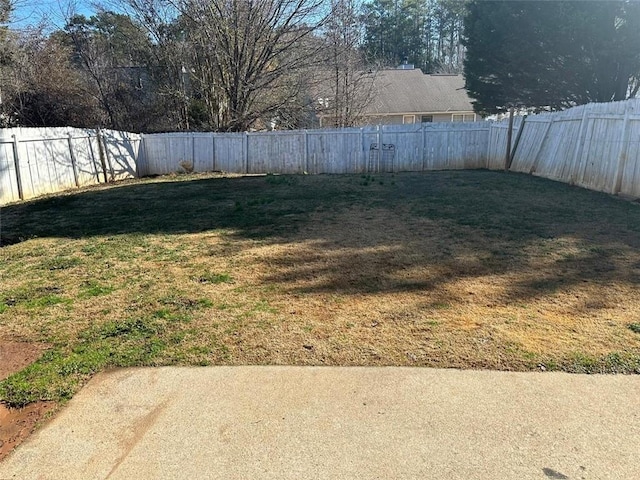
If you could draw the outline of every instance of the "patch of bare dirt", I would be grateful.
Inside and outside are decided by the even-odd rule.
[[[23,342],[4,341],[0,339],[0,381],[29,365],[39,358],[42,353],[46,348],[46,345]]]
[[[53,411],[56,407],[55,402],[36,402],[21,408],[10,408],[0,403],[0,461],[10,453],[14,448],[25,440],[33,431],[36,426],[44,417],[49,412]],[[24,368],[38,359],[46,347],[45,345],[22,342],[0,341],[0,380]]]

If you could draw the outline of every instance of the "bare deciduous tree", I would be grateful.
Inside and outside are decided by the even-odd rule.
[[[3,67],[3,97],[0,105],[2,112],[1,123],[7,126],[17,125],[30,126],[84,126],[98,112],[98,106],[86,95],[81,75],[70,63],[70,50],[53,38],[43,35],[41,31],[29,31],[21,34],[14,33],[10,37],[7,46],[10,53],[10,59]]]
[[[330,117],[330,121],[322,123],[338,127],[348,127],[357,124],[365,109],[370,104],[375,73],[371,68],[366,66],[364,56],[359,47],[361,43],[363,34],[363,28],[359,18],[358,3],[354,0],[332,0],[331,11],[324,30],[324,39],[327,45],[328,58],[325,60],[328,76],[324,83],[324,93],[320,98],[320,112]]]
[[[64,32],[58,32],[57,36],[70,45],[79,71],[85,75],[88,88],[87,94],[93,95],[100,104],[106,115],[106,119],[102,124],[118,129],[141,130],[148,127],[153,112],[154,94],[153,69],[151,68],[152,45],[145,31],[128,16],[111,12],[101,12],[89,18],[77,14],[70,18]]]
[[[321,45],[311,40],[312,34],[325,20],[322,0],[188,0],[179,6],[187,26],[185,30],[188,40],[193,46],[194,56],[191,77],[195,83],[194,87],[202,97],[207,107],[212,126],[218,130],[239,131],[247,130],[258,121],[268,122],[289,106],[298,104],[302,86],[297,83],[305,77],[298,74],[317,62],[317,55],[321,49]]]

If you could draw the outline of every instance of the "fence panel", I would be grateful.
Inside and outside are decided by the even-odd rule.
[[[43,132],[49,137],[41,138],[26,137],[25,132],[20,129],[18,151],[20,175],[24,197],[26,199],[75,187],[74,175],[66,135],[62,136],[55,131]]]
[[[247,141],[248,148],[247,157],[248,161],[247,172],[255,174],[266,173],[283,173],[287,174],[303,173],[306,169],[306,160],[307,154],[305,136],[305,132],[266,132],[264,133],[249,133]]]
[[[566,169],[566,165],[569,165],[574,154],[577,140],[577,134],[580,128],[580,122],[573,119],[561,119],[550,123],[546,141],[542,144],[537,158],[537,162],[531,173],[547,178],[564,181],[565,177],[564,173]],[[566,173],[566,180],[571,174]]]
[[[170,156],[172,169],[169,171],[176,172],[183,172],[185,171],[181,164],[193,164],[194,153],[193,150],[193,138],[191,133],[182,133],[174,134],[176,133],[169,135],[168,150],[168,155]]]
[[[248,133],[172,134],[144,135],[145,174],[164,174],[180,170],[178,163],[183,160],[192,161],[196,171],[221,171],[237,173],[350,173],[386,171],[421,171],[427,169],[466,168],[485,168],[487,163],[488,133],[490,125],[468,124],[397,125],[345,129]],[[379,142],[383,148],[379,152]]]
[[[246,135],[242,133],[227,133],[223,134],[213,134],[214,140],[215,170],[230,173],[246,173],[245,153],[246,147]]]
[[[609,191],[615,181],[614,176],[618,160],[617,155],[620,150],[622,130],[621,132],[622,119],[611,119],[592,117],[588,119],[587,128],[588,133],[584,153],[578,165],[577,180],[575,184],[601,191]]]
[[[102,132],[102,154],[97,132],[93,130],[55,127],[57,128],[16,128],[0,130],[0,202],[5,203],[18,200],[20,190],[25,200],[41,195],[103,182],[111,178],[115,180],[137,176],[137,162],[140,156],[141,136],[136,134],[107,130]],[[16,162],[14,156],[14,140],[16,141],[19,170],[15,168]],[[104,155],[106,173],[102,166],[101,155]]]
[[[130,178],[134,178],[138,176],[137,167],[137,160],[139,156],[141,136],[133,133],[110,130],[103,130],[102,135],[105,145],[105,152],[107,163],[111,172],[112,180],[120,180]]]
[[[533,117],[529,117],[524,123],[523,129],[520,141],[516,149],[511,169],[513,171],[524,173],[533,173],[537,167],[537,161],[540,157],[541,148],[549,131],[551,123],[551,119],[545,118],[537,119]]]
[[[76,172],[79,186],[85,186],[100,183],[101,167],[99,157],[99,153],[97,149],[97,138],[92,136],[88,131],[83,135],[79,131],[76,136],[73,134],[69,136],[70,148],[72,148],[76,163]]]
[[[246,133],[174,133],[143,135],[107,130],[102,131],[102,149],[95,131],[67,128],[9,129],[0,130],[0,202],[5,203],[19,199],[21,189],[25,198],[113,179],[184,171],[179,162],[191,163],[195,172],[218,171],[233,173],[356,173],[390,171],[416,171],[470,168],[504,169],[505,161],[508,121],[490,123],[456,124],[390,125],[328,130]],[[602,191],[640,197],[640,99],[623,102],[584,105],[561,112],[530,116],[525,122],[511,167],[513,171],[529,173]],[[18,172],[15,165],[13,134],[17,137]],[[521,118],[514,121],[513,138],[517,138]]]
[[[449,152],[448,157],[449,160],[445,168],[450,169],[469,169],[486,168],[487,162],[486,153],[488,145],[488,126],[478,127],[468,124],[472,126],[459,131],[454,130],[449,133],[448,148]]]
[[[382,157],[383,163],[380,169],[387,172],[414,171],[421,171],[423,167],[423,160],[422,129],[420,125],[412,125],[410,130],[405,128],[401,130],[391,129],[386,130],[383,126],[383,144]],[[391,147],[394,151],[389,155]],[[385,144],[387,154],[385,159]]]
[[[640,197],[640,150],[640,99],[633,99],[628,101],[585,105],[554,113],[534,116],[528,118],[512,167],[514,171],[530,173],[600,191]]]
[[[192,151],[193,149],[192,167],[195,172],[210,172],[215,170],[214,159],[214,153],[213,134],[209,133],[192,133]]]
[[[341,134],[331,130],[321,131],[307,131],[307,172],[317,174],[334,174],[352,172],[366,172],[366,165],[363,153],[362,136],[359,130],[350,129]]]
[[[423,142],[425,147],[422,160],[422,170],[440,170],[446,168],[447,158],[449,154],[448,150],[449,140],[451,132],[443,129],[432,129],[428,128],[423,130]]]
[[[491,125],[489,133],[489,141],[487,159],[487,168],[496,170],[505,168],[505,162],[506,146],[508,134],[508,125],[505,123],[495,123]]]
[[[176,162],[172,154],[172,144],[181,142],[178,137],[173,134],[152,134],[148,135],[143,135],[144,149],[144,170],[140,171],[141,175],[162,175],[174,172],[179,171],[180,167]]]

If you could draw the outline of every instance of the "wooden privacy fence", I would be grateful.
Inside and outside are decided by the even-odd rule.
[[[32,198],[43,194],[59,192],[71,188],[117,180],[137,176],[137,165],[141,135],[109,130],[97,130],[66,128],[14,128],[0,130],[0,204],[18,200]]]
[[[81,186],[137,176],[158,175],[189,170],[197,172],[219,171],[244,174],[283,173],[353,173],[415,171],[482,168],[504,169],[507,149],[507,122],[479,122],[380,126],[347,129],[240,133],[171,133],[144,135],[107,130],[89,130],[66,128],[15,129],[0,130],[0,204]],[[640,197],[640,98],[623,102],[585,105],[559,112],[516,119],[513,138],[511,170],[532,174],[609,193]]]
[[[640,98],[626,101],[578,106],[561,112],[530,116],[518,125],[516,132],[521,129],[519,142],[513,156],[511,171],[528,173],[595,190],[634,197],[640,197]],[[491,125],[488,168],[503,168],[505,163],[507,122],[500,122]]]
[[[184,166],[196,172],[219,171],[250,174],[275,173],[348,173],[418,171],[441,169],[487,168],[489,123],[443,123],[442,124],[394,125],[342,129],[243,133],[170,133],[143,135],[144,155],[139,167],[142,175],[165,174],[183,170]]]

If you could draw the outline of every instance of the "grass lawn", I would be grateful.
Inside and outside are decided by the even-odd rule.
[[[93,373],[109,367],[139,365],[277,364],[314,365],[399,365],[520,370],[550,370],[640,373],[640,205],[530,176],[483,171],[364,176],[269,176],[232,178],[185,175],[130,182],[3,207],[0,255],[0,340],[43,342],[51,347],[38,362],[0,383],[0,398],[15,406],[39,399],[68,399]]]

